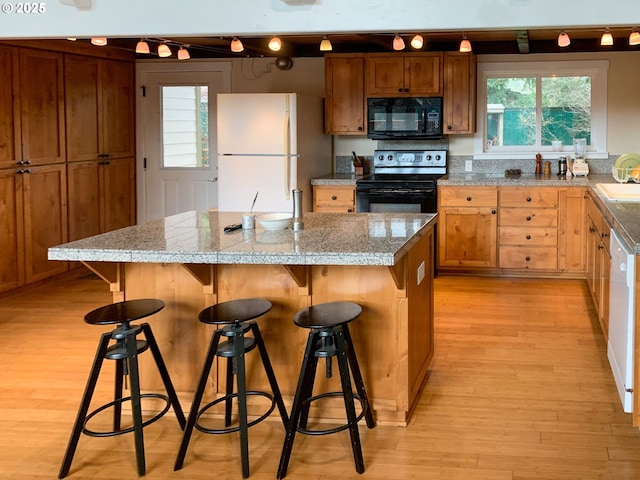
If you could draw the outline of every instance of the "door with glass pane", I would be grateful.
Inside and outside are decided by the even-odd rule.
[[[138,192],[139,203],[138,214],[139,221],[148,221],[191,210],[205,210],[217,207],[216,116],[216,94],[225,91],[224,72],[146,72],[140,77],[145,92],[140,101],[141,129],[141,151],[139,155],[144,164],[142,172],[145,181],[137,183],[143,190]]]

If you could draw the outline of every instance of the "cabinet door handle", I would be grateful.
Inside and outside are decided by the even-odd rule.
[[[334,195],[330,198],[335,201],[336,199],[337,201],[337,196]]]
[[[453,126],[452,128],[452,125],[448,125],[447,128],[448,130],[452,130]]]
[[[497,212],[495,209],[492,209],[491,212],[491,214],[495,215]]]
[[[350,213],[354,212],[353,211],[353,209],[352,208],[348,208],[347,212]]]
[[[531,239],[531,235],[526,235],[526,239],[529,240]]]
[[[531,219],[530,215],[529,217],[528,215],[526,218],[526,221],[530,221]]]
[[[608,233],[602,233],[601,236],[602,239],[607,238],[610,236]]]
[[[530,257],[528,256],[524,259],[528,262],[530,261]]]
[[[527,197],[526,200],[527,202],[531,202],[533,200],[529,197]]]
[[[473,198],[469,196],[467,197],[466,198],[467,201],[471,201],[472,199]]]
[[[30,174],[30,169],[19,169],[17,173],[20,174]]]
[[[358,131],[363,131],[363,127],[362,126],[358,126]]]
[[[402,88],[398,88],[398,92],[401,93],[403,92],[403,89]]]

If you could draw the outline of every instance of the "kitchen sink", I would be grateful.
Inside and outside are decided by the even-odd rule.
[[[599,183],[595,185],[610,202],[640,202],[640,184],[632,183]]]

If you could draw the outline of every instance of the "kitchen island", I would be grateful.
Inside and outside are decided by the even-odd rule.
[[[293,325],[293,316],[300,308],[331,301],[353,301],[363,306],[363,313],[352,325],[351,329],[369,397],[378,423],[406,425],[426,379],[433,352],[433,245],[436,214],[306,214],[302,231],[266,231],[257,224],[255,229],[223,233],[224,226],[239,222],[239,214],[203,211],[185,213],[57,246],[49,249],[49,259],[81,262],[107,282],[115,301],[148,297],[163,299],[168,306],[150,320],[176,387],[186,406],[190,400],[210,338],[211,327],[197,321],[199,311],[212,304],[246,297],[264,297],[273,303],[273,309],[258,321],[282,392],[288,402],[292,398],[308,332]],[[269,390],[267,383],[250,354],[248,368],[251,388]],[[155,373],[143,354],[141,358],[143,373],[147,379]],[[318,378],[317,383],[328,389],[336,379]],[[142,386],[150,390],[160,384],[155,378]],[[334,417],[330,404],[320,413],[325,417]],[[212,391],[217,389],[217,375],[212,375]]]

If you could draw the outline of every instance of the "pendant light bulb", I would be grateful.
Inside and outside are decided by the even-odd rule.
[[[607,27],[601,38],[600,46],[609,46],[613,45],[613,37],[609,30],[609,28]]]
[[[137,43],[136,47],[135,52],[139,54],[149,54],[150,50],[149,46],[147,42],[143,40],[141,40]]]
[[[96,46],[106,46],[108,42],[106,37],[92,37],[91,39],[91,43]]]
[[[320,45],[320,51],[332,51],[332,45],[330,41],[326,35],[322,38]]]
[[[393,49],[397,51],[403,50],[405,48],[405,44],[403,39],[401,38],[399,34],[396,34],[393,41]]]
[[[231,42],[231,51],[235,53],[240,53],[240,52],[244,51],[244,47],[241,41],[236,37],[235,36]]]
[[[178,60],[185,60],[190,59],[190,55],[186,47],[181,46],[178,51],[177,56]]]
[[[557,45],[560,47],[568,47],[570,44],[570,38],[568,34],[563,30],[562,30],[559,35],[557,41]]]
[[[640,43],[640,34],[635,27],[634,27],[629,37],[629,45],[632,46],[639,45]]]
[[[167,44],[163,43],[158,46],[158,50],[157,52],[159,57],[168,57],[172,55],[172,54],[171,50]]]
[[[273,51],[279,51],[281,48],[281,40],[276,36],[274,36],[269,42],[268,47]]]
[[[422,49],[424,42],[423,36],[419,34],[416,34],[411,40],[410,45],[411,43],[412,48],[416,49],[417,50]]]
[[[459,47],[459,52],[466,53],[472,52],[472,48],[471,44],[466,35],[467,34],[464,34]]]

